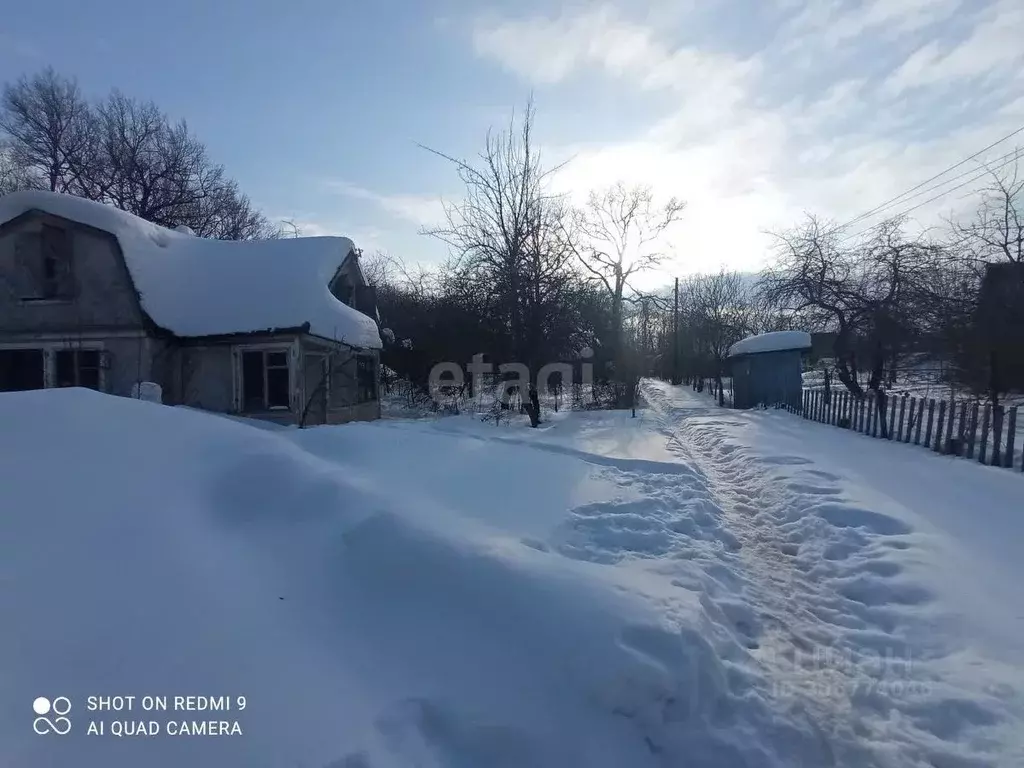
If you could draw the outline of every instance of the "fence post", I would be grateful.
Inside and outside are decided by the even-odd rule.
[[[977,402],[971,404],[971,411],[968,429],[967,440],[967,448],[966,457],[970,459],[974,458],[978,416],[979,410]]]
[[[1017,406],[1014,406],[1009,409],[1007,416],[1007,446],[1004,458],[1004,467],[1012,469],[1015,456],[1015,439],[1017,410]]]
[[[886,399],[886,401],[889,405],[889,439],[892,440],[897,439],[892,435],[896,430],[896,401],[891,394]]]
[[[994,466],[1001,466],[1002,462],[1002,448],[1001,444],[1003,423],[1004,407],[1000,405],[993,408],[993,434],[992,455],[991,464]]]
[[[858,432],[864,432],[865,402],[865,398],[863,392],[857,399],[857,424],[856,428]]]
[[[943,453],[949,453],[949,449],[952,438],[952,432],[953,424],[956,412],[956,407],[955,400],[951,399],[949,405],[948,419],[946,427],[944,444],[943,449]]]
[[[935,402],[934,398],[930,398],[928,408],[928,417],[927,426],[925,431],[924,446],[930,448],[932,444],[931,439],[933,424]]]
[[[959,413],[957,437],[958,451],[960,455],[964,455],[965,449],[964,439],[966,431],[967,403],[966,401],[961,401]]]
[[[918,406],[918,416],[914,431],[914,442],[917,446],[921,444],[921,437],[924,418],[924,412],[925,400],[922,396],[919,401]]]
[[[898,441],[903,441],[903,436],[907,402],[908,397],[905,393],[901,398],[898,429],[894,439]]]
[[[989,438],[990,425],[991,403],[986,401],[983,413],[982,432],[981,441],[979,447],[979,456],[978,460],[982,464],[986,463],[988,436]]]
[[[914,431],[915,421],[914,422],[917,400],[917,398],[912,396],[910,400],[908,416],[908,421],[905,435],[904,442],[909,443],[912,435]]]
[[[879,396],[877,391],[873,393],[873,405],[872,410],[873,414],[872,437],[878,437],[879,433],[879,421],[884,420],[885,416],[885,406],[882,405],[882,401]]]
[[[932,447],[936,452],[941,453],[945,452],[942,438],[943,434],[943,428],[945,424],[946,402],[943,400],[939,402],[939,411],[935,435],[935,443]]]

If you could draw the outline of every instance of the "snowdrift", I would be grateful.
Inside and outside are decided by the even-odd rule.
[[[370,425],[299,432],[261,430],[231,419],[80,390],[63,390],[0,395],[0,611],[6,627],[0,638],[5,683],[0,694],[0,764],[66,767],[289,766],[351,768],[402,766],[779,766],[828,764],[827,748],[802,712],[777,705],[739,642],[720,630],[693,591],[666,591],[664,581],[555,553],[541,540],[565,515],[565,500],[604,495],[589,465],[567,452],[542,452],[510,444],[483,451],[482,440]],[[212,712],[139,711],[141,696],[200,696],[246,698],[246,708]],[[33,734],[34,699],[67,697],[73,729],[65,736]],[[172,737],[166,730],[168,721],[237,721],[243,735]],[[156,721],[164,730],[152,736],[112,737],[111,721]],[[88,696],[136,696],[134,711],[88,711]],[[685,488],[694,473],[647,463],[664,487]],[[423,456],[431,456],[432,472],[411,470]],[[105,721],[106,735],[88,735],[90,722]],[[707,547],[722,548],[709,527]]]

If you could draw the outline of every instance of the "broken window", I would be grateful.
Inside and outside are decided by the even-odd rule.
[[[290,391],[289,356],[287,351],[243,351],[242,358],[242,403],[244,411],[255,411],[277,409],[286,409],[290,407]]]
[[[45,387],[44,366],[44,353],[42,349],[0,350],[0,391],[19,391],[41,389]]]
[[[73,349],[71,350],[58,350],[55,354],[54,372],[55,376],[54,384],[58,387],[84,387],[100,391],[100,350]]]

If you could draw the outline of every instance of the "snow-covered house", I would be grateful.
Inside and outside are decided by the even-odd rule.
[[[334,423],[380,417],[377,383],[381,342],[372,289],[366,286],[352,241],[341,236],[239,242],[202,239],[185,230],[165,229],[108,205],[50,192],[22,191],[0,198],[0,391],[79,385],[128,397],[139,382],[156,382],[162,389],[164,402],[291,423]]]

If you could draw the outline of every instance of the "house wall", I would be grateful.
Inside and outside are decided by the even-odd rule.
[[[801,362],[803,353],[799,350],[786,350],[739,356],[731,360],[735,407],[744,409],[760,406],[790,405],[798,407],[801,403],[802,393]]]
[[[233,391],[235,371],[231,344],[212,344],[182,346],[177,353],[176,396],[179,403],[193,407],[224,413],[237,413]]]
[[[381,413],[378,387],[377,398],[360,403],[356,374],[356,355],[370,356],[373,360],[375,380],[379,382],[379,352],[375,350],[354,350],[346,345],[329,343],[314,339],[303,339],[303,359],[325,356],[329,359],[329,379],[326,386],[327,394],[326,411],[319,400],[319,395],[314,393],[322,375],[316,368],[308,367],[304,384],[303,403],[308,403],[313,396],[317,398],[307,418],[307,424],[317,424],[321,423],[336,424],[352,421],[365,421],[379,419]]]
[[[69,337],[102,330],[116,331],[142,330],[143,323],[135,292],[115,238],[111,235],[42,213],[30,213],[0,226],[0,339],[9,334],[60,332]],[[24,301],[25,285],[31,278],[20,263],[16,249],[19,233],[40,232],[43,222],[63,228],[71,239],[71,265],[72,297],[67,300],[44,300]]]

